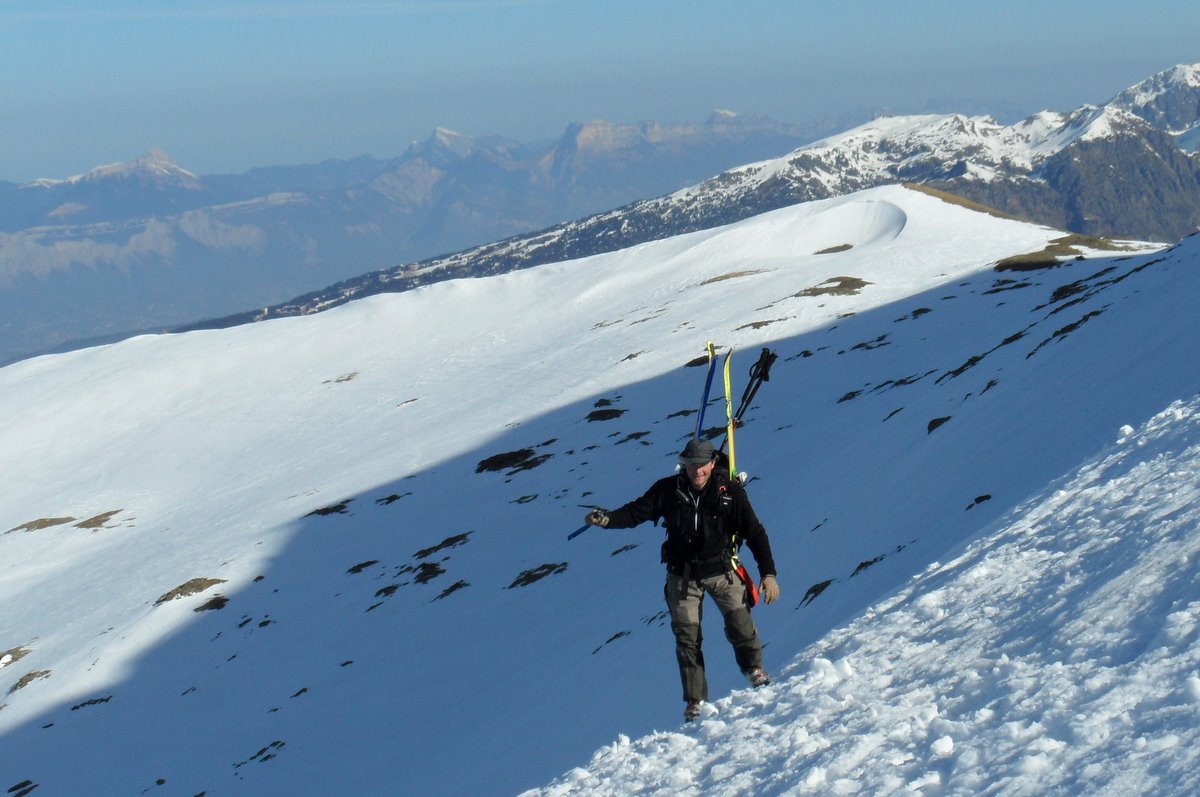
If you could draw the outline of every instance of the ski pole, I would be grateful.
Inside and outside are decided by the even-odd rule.
[[[749,373],[750,379],[742,396],[740,405],[735,415],[736,420],[740,422],[743,415],[755,396],[764,381],[769,381],[770,367],[777,358],[776,354],[767,349],[763,348],[758,360],[751,368]]]
[[[589,528],[591,524],[585,524],[575,531],[569,534],[567,538],[569,540],[573,539],[578,536],[584,532]]]

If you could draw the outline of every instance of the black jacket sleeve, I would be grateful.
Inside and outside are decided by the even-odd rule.
[[[639,498],[609,512],[609,519],[608,528],[631,528],[649,520],[657,520],[663,516],[665,503],[663,499],[664,483],[672,481],[668,479],[656,482]],[[671,489],[668,484],[665,489]]]
[[[735,497],[735,515],[738,533],[752,553],[759,572],[760,578],[777,575],[770,544],[768,536],[764,527],[757,517],[746,493],[740,487],[733,490]]]

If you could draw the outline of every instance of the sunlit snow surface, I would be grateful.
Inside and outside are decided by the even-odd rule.
[[[741,793],[941,791],[951,793],[1189,794],[1197,739],[1191,486],[1200,338],[1197,237],[1167,251],[1085,251],[1051,269],[995,271],[1002,257],[1038,251],[1062,233],[969,211],[908,189],[890,187],[769,213],[734,225],[586,259],[367,299],[324,313],[217,331],[151,336],[0,368],[0,790],[46,794],[515,794],[527,789]],[[589,505],[619,505],[668,472],[696,422],[705,341],[734,352],[735,393],[763,345],[780,356],[738,436],[737,457],[774,546],[784,598],[756,612],[775,686],[749,693],[711,616],[706,642],[715,713],[686,729],[662,597],[661,528],[590,532],[567,542]],[[723,424],[719,395],[704,426]]]

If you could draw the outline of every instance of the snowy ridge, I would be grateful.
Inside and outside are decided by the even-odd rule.
[[[47,188],[59,185],[72,185],[111,178],[148,177],[154,179],[169,179],[191,184],[199,179],[195,174],[178,165],[171,157],[161,150],[153,149],[135,161],[114,163],[96,167],[83,174],[61,179],[44,178],[33,181],[27,185]]]
[[[220,330],[138,337],[118,344],[34,359],[0,369],[0,477],[7,489],[0,507],[0,789],[53,794],[201,793],[517,794],[587,765],[589,776],[617,783],[628,774],[585,763],[613,740],[677,729],[681,704],[662,599],[661,530],[591,531],[567,543],[588,505],[617,506],[669,471],[694,424],[704,341],[734,348],[735,391],[762,345],[780,357],[738,437],[738,458],[780,564],[781,602],[756,613],[778,689],[811,689],[806,672],[848,679],[877,665],[835,647],[874,644],[842,630],[894,599],[934,562],[955,562],[965,544],[1014,524],[1030,499],[1109,448],[1122,425],[1139,426],[1169,405],[1198,393],[1200,237],[1171,248],[1067,249],[1060,232],[979,213],[896,185],[760,215],[734,224],[579,260],[371,298],[324,313]],[[718,714],[702,725],[714,745],[738,716],[779,717],[791,692],[749,693],[711,626],[706,651]],[[967,747],[953,728],[914,718],[912,765],[895,773],[912,785],[924,781],[924,722],[943,752]],[[695,781],[738,783],[742,767],[759,773],[770,751],[743,747]],[[826,784],[845,778],[855,737],[827,723]],[[884,707],[859,690],[842,724],[856,730]],[[969,771],[1005,774],[1004,761],[983,756]],[[950,624],[912,631],[952,642]],[[902,676],[923,677],[906,663],[890,687],[904,697]],[[1015,643],[980,660],[1018,660]],[[1088,748],[1056,727],[1040,735]],[[935,703],[944,718],[968,724],[950,705]],[[1165,779],[1154,794],[1188,793]],[[984,705],[1007,723],[1007,702]],[[810,662],[817,644],[831,667]]]
[[[1112,106],[1084,106],[1068,115],[1046,111],[1007,127],[986,116],[969,117],[958,114],[884,117],[806,146],[783,157],[748,165],[671,195],[668,200],[684,201],[723,191],[734,197],[753,193],[769,182],[815,180],[826,193],[841,194],[878,184],[949,170],[966,160],[974,178],[985,181],[1025,174],[1035,179],[1038,166],[1076,141],[1113,137],[1119,127],[1146,126],[1134,113]]]
[[[1200,706],[1200,483],[1200,398],[1175,403],[1136,430],[1124,427],[1111,447],[1009,513],[945,563],[933,563],[902,589],[797,656],[772,687],[723,698],[695,730],[620,739],[551,785],[525,796],[590,795],[890,794],[908,792],[971,794],[1191,794],[1200,788],[1200,765],[1195,718]]]
[[[1191,94],[1200,91],[1200,64],[1185,65],[1181,64],[1151,77],[1123,91],[1114,98],[1112,104],[1137,112],[1155,115],[1155,107],[1165,96],[1173,94]]]
[[[986,116],[970,117],[959,114],[882,117],[772,159],[749,163],[675,192],[521,236],[367,274],[262,310],[212,322],[220,325],[317,312],[373,293],[404,290],[439,279],[500,273],[537,264],[577,258],[715,226],[795,203],[823,199],[886,184],[927,183],[1026,218],[1054,219],[1053,224],[1087,234],[1128,236],[1135,228],[1146,239],[1174,241],[1196,230],[1196,172],[1184,151],[1195,149],[1200,123],[1186,78],[1193,68],[1184,67],[1155,76],[1141,85],[1162,84],[1154,96],[1163,108],[1122,99],[1127,94],[1151,96],[1135,86],[1103,106],[1084,105],[1066,114],[1047,110],[1007,127]],[[1110,163],[1116,158],[1147,181],[1179,187],[1148,215],[1137,190],[1112,192]],[[1081,157],[1073,157],[1072,146],[1099,143]],[[1159,129],[1175,131],[1174,143],[1157,135]]]
[[[1175,66],[1123,91],[1110,104],[1127,110],[1166,130],[1176,137],[1181,148],[1190,151],[1197,151],[1200,132],[1200,121],[1197,117],[1197,110],[1200,106],[1200,64]]]

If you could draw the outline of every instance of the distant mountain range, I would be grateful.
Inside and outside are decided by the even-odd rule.
[[[842,118],[802,126],[719,111],[699,125],[586,123],[570,125],[558,141],[536,146],[498,138],[472,138],[441,129],[394,160],[358,159],[305,166],[261,168],[239,175],[197,177],[160,152],[73,178],[0,185],[0,362],[148,330],[227,325],[267,317],[311,312],[379,291],[404,290],[433,280],[493,273],[607,251],[735,221],[772,209],[890,183],[919,183],[959,195],[1023,219],[1085,234],[1173,242],[1200,226],[1200,64],[1169,69],[1119,93],[1109,103],[1062,113],[1048,110],[1007,127],[986,116],[936,115]]]
[[[260,168],[239,175],[197,176],[156,150],[133,162],[104,166],[70,179],[0,185],[0,363],[76,340],[150,330],[282,301],[310,289],[385,266],[424,258],[542,228],[695,183],[732,166],[787,152],[813,139],[870,118],[870,112],[800,126],[718,110],[702,125],[618,124],[602,121],[572,124],[557,141],[532,145],[495,137],[474,138],[442,129],[394,159],[360,158],[309,165]]]
[[[377,292],[404,290],[440,279],[491,274],[601,253],[736,221],[784,206],[841,195],[884,184],[909,183],[953,193],[1021,219],[1092,236],[1174,242],[1200,228],[1200,66],[1178,66],[1125,90],[1104,106],[1084,106],[1070,113],[1046,111],[1007,127],[987,117],[967,117],[959,114],[884,117],[807,145],[784,156],[728,170],[693,187],[543,230],[440,257],[364,275],[259,312],[242,314],[199,326],[221,326],[273,317],[311,313]]]

